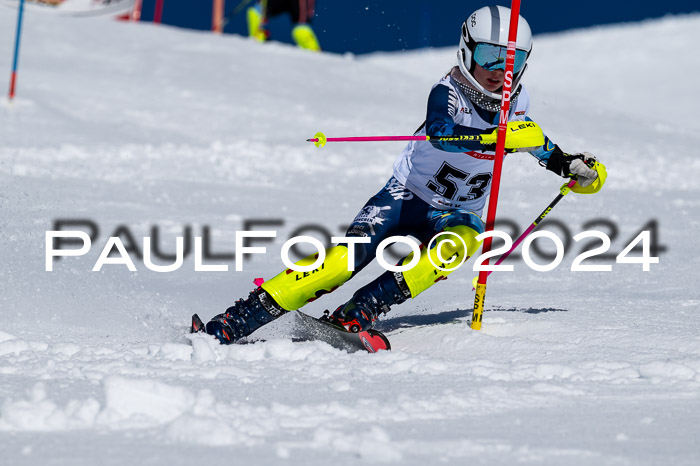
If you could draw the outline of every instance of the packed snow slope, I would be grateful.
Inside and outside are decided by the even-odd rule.
[[[594,196],[569,195],[552,211],[549,229],[571,244],[563,261],[553,272],[537,272],[515,259],[515,271],[490,276],[482,332],[467,326],[473,301],[470,265],[384,317],[379,326],[391,339],[394,351],[372,355],[340,352],[321,342],[292,342],[294,316],[286,316],[259,333],[264,342],[219,348],[184,337],[191,312],[208,319],[251,290],[253,277],[272,278],[280,269],[280,245],[301,226],[313,224],[339,236],[368,198],[384,186],[401,143],[331,144],[320,150],[303,141],[322,129],[329,136],[411,134],[423,121],[429,88],[455,61],[455,49],[355,57],[308,53],[275,43],[262,46],[240,38],[100,19],[76,19],[26,14],[16,101],[0,103],[0,456],[6,465],[241,464],[512,464],[517,463],[584,465],[697,464],[700,452],[700,295],[696,273],[700,266],[699,133],[697,82],[700,66],[690,46],[700,42],[700,16],[688,16],[537,37],[525,80],[532,98],[531,115],[565,151],[590,151],[607,165],[609,176],[604,191]],[[153,273],[132,253],[136,273],[119,264],[91,271],[110,235],[115,233],[128,245],[143,251],[143,236],[153,236],[162,251],[173,254],[176,236],[207,236],[211,254],[204,263],[229,266],[228,272],[196,272],[192,250],[177,272]],[[562,180],[540,168],[528,154],[506,159],[498,212],[522,231],[557,193]],[[100,229],[88,255],[54,260],[52,273],[45,270],[45,236],[57,220],[89,220]],[[608,258],[583,263],[613,266],[610,272],[571,272],[570,266],[584,246],[570,237],[593,228],[613,237]],[[615,255],[655,220],[659,262],[643,273],[641,264],[615,264]],[[233,260],[235,232],[246,229],[276,229],[279,236],[236,273]],[[304,308],[313,315],[337,306],[381,270],[371,265],[341,289]],[[0,70],[10,70],[14,11],[0,8]],[[250,225],[250,220],[276,221],[277,225]]]

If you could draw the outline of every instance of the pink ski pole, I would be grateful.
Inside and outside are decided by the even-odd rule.
[[[374,136],[352,137],[342,137],[330,138],[326,137],[324,133],[319,132],[314,135],[314,137],[306,140],[308,142],[313,142],[318,147],[323,147],[328,142],[366,142],[389,141],[426,141],[430,140],[447,141],[481,141],[481,135],[445,136],[436,137],[424,136]]]
[[[539,224],[565,195],[569,193],[571,189],[577,181],[573,179],[566,184],[561,186],[560,193],[545,209],[519,237],[514,243],[510,250],[500,257],[498,261],[493,265],[500,265],[519,245]],[[473,291],[475,290],[478,277],[475,277],[472,283],[473,285]],[[494,271],[488,271],[487,276],[491,274]]]

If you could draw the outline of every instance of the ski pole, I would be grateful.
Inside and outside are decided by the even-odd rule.
[[[231,19],[241,12],[244,8],[250,4],[254,0],[243,0],[225,15],[221,22],[223,28],[227,26]]]
[[[571,180],[560,187],[560,193],[556,197],[520,236],[514,243],[510,250],[500,257],[498,261],[494,265],[496,266],[501,264],[519,245],[539,224],[557,204],[562,198],[570,192],[571,188],[575,185],[576,180]],[[478,277],[475,277],[472,282],[473,287],[472,292],[476,289]],[[487,276],[490,275],[494,271],[488,271]]]
[[[326,137],[324,133],[318,132],[312,138],[305,140],[308,142],[313,142],[316,147],[324,147],[327,142],[366,142],[389,141],[470,141],[480,141],[482,136],[478,135],[446,136],[390,136],[375,136],[353,137],[348,137],[330,138]]]

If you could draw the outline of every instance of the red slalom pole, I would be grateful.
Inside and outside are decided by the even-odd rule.
[[[163,5],[164,7],[164,0],[156,0],[154,12],[154,15],[153,22],[157,24],[160,24],[162,19]]]
[[[136,21],[140,21],[142,9],[142,0],[135,0],[134,3],[133,10],[131,16],[131,20]]]
[[[212,15],[212,30],[214,33],[221,34],[223,31],[224,5],[224,0],[213,0]]]
[[[486,231],[493,230],[496,214],[504,154],[507,125],[509,115],[517,34],[520,6],[520,0],[512,0],[505,71],[505,76],[502,94],[501,108],[498,127],[493,180],[489,201],[486,224]],[[479,274],[476,289],[472,319],[471,328],[475,330],[480,330],[481,326],[488,272],[483,269]],[[492,236],[484,240],[482,251],[485,254],[491,250],[492,242]],[[483,262],[484,266],[489,264],[488,258]]]

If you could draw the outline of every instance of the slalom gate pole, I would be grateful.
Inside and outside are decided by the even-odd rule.
[[[540,223],[558,203],[562,198],[570,192],[571,188],[575,185],[576,180],[572,180],[561,186],[560,193],[531,224],[519,237],[514,243],[512,247],[504,254],[500,258],[494,265],[500,265],[519,245]],[[474,277],[472,290],[476,289],[478,277]],[[494,271],[488,271],[486,276],[488,276]]]
[[[221,34],[223,31],[224,2],[224,0],[213,0],[212,15],[212,31],[217,34]]]
[[[22,23],[24,6],[25,0],[20,0],[18,11],[18,16],[16,29],[15,44],[14,51],[13,62],[10,80],[10,84],[8,96],[8,100],[11,102],[15,95],[16,80],[17,74],[19,51]]]
[[[142,0],[135,0],[131,16],[131,20],[134,21],[140,21],[141,19],[142,7]]]
[[[520,6],[520,0],[512,0],[506,61],[504,82],[502,92],[501,110],[499,120],[493,177],[486,222],[486,231],[492,231],[495,221],[504,153],[508,118],[509,114],[517,34]],[[479,273],[475,295],[471,326],[472,330],[480,330],[482,321],[488,273],[483,270]],[[483,242],[482,252],[486,253],[491,250],[492,242],[492,237],[487,237]],[[489,265],[488,257],[482,264]]]
[[[154,11],[153,23],[158,24],[162,23],[162,16],[164,4],[164,0],[156,0],[155,4]]]

